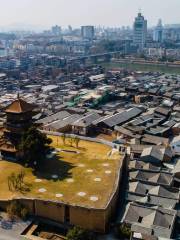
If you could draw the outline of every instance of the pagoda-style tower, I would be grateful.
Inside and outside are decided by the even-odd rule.
[[[1,138],[0,139],[0,145],[1,157],[5,159],[7,158],[10,159],[17,159],[20,154],[18,151],[18,146],[20,142],[23,132],[29,128],[32,124],[32,121],[33,111],[35,107],[34,105],[30,104],[23,100],[18,95],[17,99],[8,106],[7,106],[5,110],[6,116],[6,121],[4,125],[3,134]]]

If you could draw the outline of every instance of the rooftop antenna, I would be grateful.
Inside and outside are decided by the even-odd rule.
[[[138,13],[140,16],[142,14],[142,10],[143,9],[139,8]]]

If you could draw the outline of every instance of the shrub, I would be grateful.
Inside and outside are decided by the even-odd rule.
[[[24,207],[21,209],[20,216],[23,220],[26,220],[28,215],[28,209]]]
[[[13,173],[8,177],[8,187],[10,191],[21,191],[23,189],[24,181],[25,173],[26,172],[22,171],[21,172],[17,174]]]
[[[28,213],[28,209],[23,205],[17,201],[12,201],[7,207],[7,211],[8,217],[12,220],[14,220],[16,218],[20,218],[24,220],[27,218]]]
[[[71,229],[68,232],[66,238],[67,236],[67,240],[96,240],[96,238],[95,234],[89,231],[83,229],[79,227],[75,227]]]
[[[131,234],[131,230],[126,224],[123,224],[116,226],[115,231],[116,238],[117,237],[120,239],[125,239],[123,238],[130,239]]]

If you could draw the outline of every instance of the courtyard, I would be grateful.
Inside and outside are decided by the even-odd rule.
[[[53,140],[52,145],[54,151],[44,160],[44,164],[37,172],[30,168],[26,168],[20,164],[4,160],[0,161],[0,173],[1,171],[0,180],[0,199],[4,200],[19,197],[34,198],[45,199],[89,207],[102,208],[106,206],[113,193],[120,169],[122,165],[122,156],[115,150],[110,147],[99,143],[81,140],[78,147],[67,138],[64,145],[62,137],[58,137],[48,136]],[[27,191],[22,192],[18,191],[9,191],[8,184],[8,177],[13,173],[18,173],[21,171],[25,171],[25,177],[24,182],[27,187]]]

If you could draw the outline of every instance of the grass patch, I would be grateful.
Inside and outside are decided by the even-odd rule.
[[[112,193],[119,169],[121,165],[121,157],[119,153],[109,154],[112,149],[105,145],[93,142],[85,141],[80,141],[78,150],[75,146],[70,146],[67,138],[66,140],[67,144],[64,145],[61,137],[54,137],[48,136],[53,139],[52,146],[59,150],[65,150],[56,154],[53,158],[44,160],[44,164],[39,172],[35,172],[30,168],[25,168],[19,164],[6,161],[0,161],[0,199],[5,199],[19,196],[34,197],[44,199],[55,200],[93,207],[104,207],[107,203]],[[25,175],[24,182],[30,185],[29,192],[22,193],[9,191],[7,181],[9,175],[20,172],[21,171],[25,171]],[[90,201],[90,196],[97,196],[99,200],[95,202]],[[83,197],[81,197],[76,194],[80,192],[84,192],[87,194]],[[43,194],[38,191],[41,187],[47,190]],[[95,182],[94,178],[100,178],[102,182]],[[62,198],[56,198],[56,194],[63,194]],[[75,182],[67,182],[68,178],[72,178]],[[57,175],[58,179],[53,179],[51,175]],[[34,182],[37,178],[43,180],[40,182]],[[94,171],[88,174],[87,170],[91,169]],[[104,173],[110,170],[110,174]],[[102,165],[106,162],[106,166]]]

